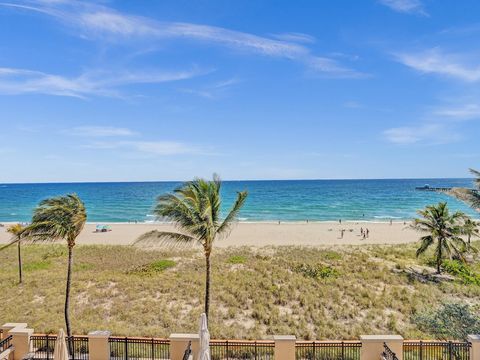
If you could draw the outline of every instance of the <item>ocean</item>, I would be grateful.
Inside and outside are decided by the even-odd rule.
[[[274,181],[224,181],[222,191],[223,211],[227,210],[234,200],[237,191],[248,190],[249,194],[247,201],[240,214],[240,221],[295,221],[358,220],[372,221],[407,220],[415,217],[417,209],[446,200],[452,210],[461,210],[478,219],[480,215],[464,204],[444,194],[420,191],[416,191],[415,187],[427,184],[433,187],[472,187],[472,179],[385,179],[383,180],[296,180]],[[181,183],[175,182],[120,182],[116,183],[56,183],[34,184],[0,184],[0,221],[5,222],[21,221],[25,222],[30,220],[32,211],[39,201],[48,197],[70,193],[77,193],[85,202],[87,209],[89,222],[151,222],[155,221],[152,211],[157,196],[171,191]]]

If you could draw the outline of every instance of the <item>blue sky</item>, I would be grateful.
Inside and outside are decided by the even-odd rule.
[[[467,167],[478,167],[480,156],[480,42],[480,1],[387,0],[281,1],[132,0],[128,1],[8,0],[0,3],[0,182],[108,181],[184,180],[217,172],[225,179],[391,178],[426,177],[467,177]]]

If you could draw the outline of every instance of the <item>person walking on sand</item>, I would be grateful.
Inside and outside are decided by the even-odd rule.
[[[367,239],[369,236],[369,230],[367,227],[365,232],[366,234]]]
[[[364,231],[362,226],[360,229],[360,235],[363,236]]]
[[[339,224],[343,223],[342,222],[341,218],[340,220],[339,218]]]
[[[344,235],[345,229],[341,229],[340,231],[341,233],[341,237],[339,238],[343,239]]]

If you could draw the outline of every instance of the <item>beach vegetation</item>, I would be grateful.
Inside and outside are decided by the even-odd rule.
[[[246,260],[245,256],[239,255],[233,255],[228,258],[227,262],[231,264],[243,264],[245,263],[247,259]]]
[[[449,274],[454,275],[466,284],[480,285],[480,274],[476,273],[467,263],[456,260],[444,260],[442,266],[445,272]]]
[[[198,244],[202,246],[205,259],[205,284],[204,311],[208,319],[210,303],[211,271],[211,256],[214,243],[217,239],[228,235],[247,197],[247,191],[238,192],[235,202],[229,212],[222,219],[221,212],[221,180],[215,173],[211,181],[198,178],[186,183],[175,189],[173,193],[162,195],[158,198],[154,213],[159,218],[174,221],[180,232],[152,231],[142,236],[136,240],[136,244],[150,244],[154,242],[177,246]]]
[[[442,263],[445,258],[451,258],[464,259],[464,253],[467,248],[465,241],[461,238],[462,230],[462,221],[465,217],[464,213],[458,211],[454,213],[450,213],[446,202],[440,202],[439,204],[426,206],[425,209],[417,211],[421,218],[414,219],[412,226],[415,230],[426,234],[420,238],[421,244],[416,253],[417,257],[425,253],[430,247],[434,247],[434,257],[436,265],[437,273],[440,274],[442,269],[441,268]]]
[[[293,334],[299,339],[357,339],[360,334],[388,333],[395,332],[407,338],[436,338],[436,334],[428,328],[420,328],[413,320],[413,314],[421,314],[440,307],[444,301],[472,304],[472,310],[480,306],[480,287],[472,282],[462,280],[462,275],[450,275],[455,281],[425,281],[417,277],[409,277],[406,271],[411,268],[432,269],[424,264],[424,258],[415,258],[417,244],[385,245],[364,245],[358,246],[351,245],[311,247],[284,246],[259,248],[216,248],[212,255],[212,282],[216,291],[211,300],[209,327],[212,338],[266,339],[273,334]],[[204,310],[203,300],[199,297],[205,286],[204,278],[205,258],[197,249],[160,246],[149,248],[114,245],[75,245],[75,281],[71,283],[72,319],[72,333],[85,334],[98,328],[110,330],[114,335],[167,337],[172,333],[189,333],[197,331],[197,319]],[[12,266],[0,266],[0,287],[9,290],[0,293],[0,301],[8,322],[21,319],[38,333],[57,332],[64,322],[62,315],[65,275],[68,260],[65,245],[53,244],[34,244],[22,247],[24,264],[37,264],[34,271],[29,271],[22,286],[12,286],[18,279],[17,268]],[[297,265],[308,264],[312,267],[319,263],[336,270],[338,275],[325,278],[314,278],[293,270]],[[146,276],[132,270],[146,267],[160,260],[174,261],[175,265],[160,271],[151,271]],[[0,253],[0,264],[16,263],[16,247],[11,247]],[[234,265],[227,261],[232,256],[241,256],[247,260],[244,264]],[[480,263],[473,261],[467,265],[472,274],[480,274]],[[341,256],[329,261],[325,255],[333,251]],[[478,241],[472,241],[472,245],[478,246]],[[47,266],[43,271],[37,267]]]
[[[87,217],[87,213],[84,205],[80,198],[75,194],[68,195],[55,197],[44,200],[35,208],[32,218],[31,224],[22,229],[20,236],[34,243],[41,242],[66,241],[68,251],[67,274],[64,309],[65,324],[68,336],[72,336],[69,309],[72,272],[73,264],[73,249],[77,238],[85,225]],[[42,263],[47,267],[48,261],[44,260]]]
[[[323,279],[332,277],[336,277],[340,274],[336,269],[328,265],[320,264],[316,264],[312,265],[304,263],[297,265],[293,267],[293,271],[297,272],[307,277],[315,279]]]
[[[474,220],[469,217],[466,217],[462,226],[461,231],[462,235],[468,236],[467,237],[467,243],[471,245],[471,238],[474,237],[480,237],[480,233],[479,226],[478,222]]]
[[[478,334],[480,331],[480,318],[477,312],[474,311],[470,305],[463,303],[445,303],[435,309],[426,311],[416,314],[413,318],[414,323],[421,329],[434,335],[438,339],[449,340],[453,339],[466,340],[469,334]]]

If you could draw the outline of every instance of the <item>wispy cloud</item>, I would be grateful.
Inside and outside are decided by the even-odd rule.
[[[380,3],[384,5],[397,12],[427,16],[429,14],[425,11],[423,3],[419,0],[379,0]]]
[[[98,141],[83,146],[84,148],[97,149],[102,149],[106,150],[111,149],[122,149],[131,152],[141,153],[158,156],[187,155],[185,154],[194,155],[207,155],[212,153],[208,151],[209,150],[202,147],[188,144],[186,143],[174,141]]]
[[[465,103],[467,104],[455,105],[448,107],[441,107],[436,109],[431,113],[435,116],[443,117],[454,120],[469,120],[476,119],[480,118],[480,105],[476,103]]]
[[[362,77],[363,74],[340,64],[336,61],[327,57],[314,55],[310,49],[304,44],[313,40],[309,35],[293,33],[277,35],[273,37],[267,37],[208,25],[177,22],[161,22],[145,17],[124,14],[102,5],[73,1],[66,2],[48,1],[31,1],[25,0],[14,3],[0,3],[3,6],[41,13],[53,17],[66,25],[75,27],[83,37],[103,37],[108,39],[125,41],[131,39],[146,38],[160,41],[164,39],[185,39],[215,44],[237,50],[245,51],[265,56],[283,58],[302,63],[314,70],[331,76],[346,77]]]
[[[223,95],[224,95],[227,90],[233,86],[241,82],[241,80],[237,78],[232,78],[216,82],[212,84],[207,85],[200,88],[183,88],[179,91],[186,93],[195,95],[209,99],[217,99]]]
[[[138,135],[138,133],[131,130],[127,128],[114,127],[110,126],[81,126],[79,127],[75,127],[71,129],[65,130],[64,132],[74,136],[91,137],[126,137]]]
[[[450,129],[443,124],[429,123],[431,124],[424,124],[417,126],[410,126],[390,128],[384,131],[384,135],[387,141],[396,144],[409,145],[419,143],[434,145],[460,141],[461,136]]]
[[[70,77],[25,69],[11,68],[0,68],[0,94],[6,94],[10,95],[34,93],[85,98],[92,95],[116,97],[121,95],[118,89],[124,86],[133,84],[150,83],[159,83],[183,80],[204,74],[207,72],[196,69],[184,71],[160,71],[156,70],[140,72],[118,71],[120,72],[104,71],[99,70],[86,72],[78,76]]]
[[[397,60],[407,66],[424,73],[436,74],[468,82],[475,82],[480,81],[480,66],[478,63],[478,57],[465,54],[452,54],[445,52],[438,48],[432,48],[420,52],[402,53],[396,55]]]

